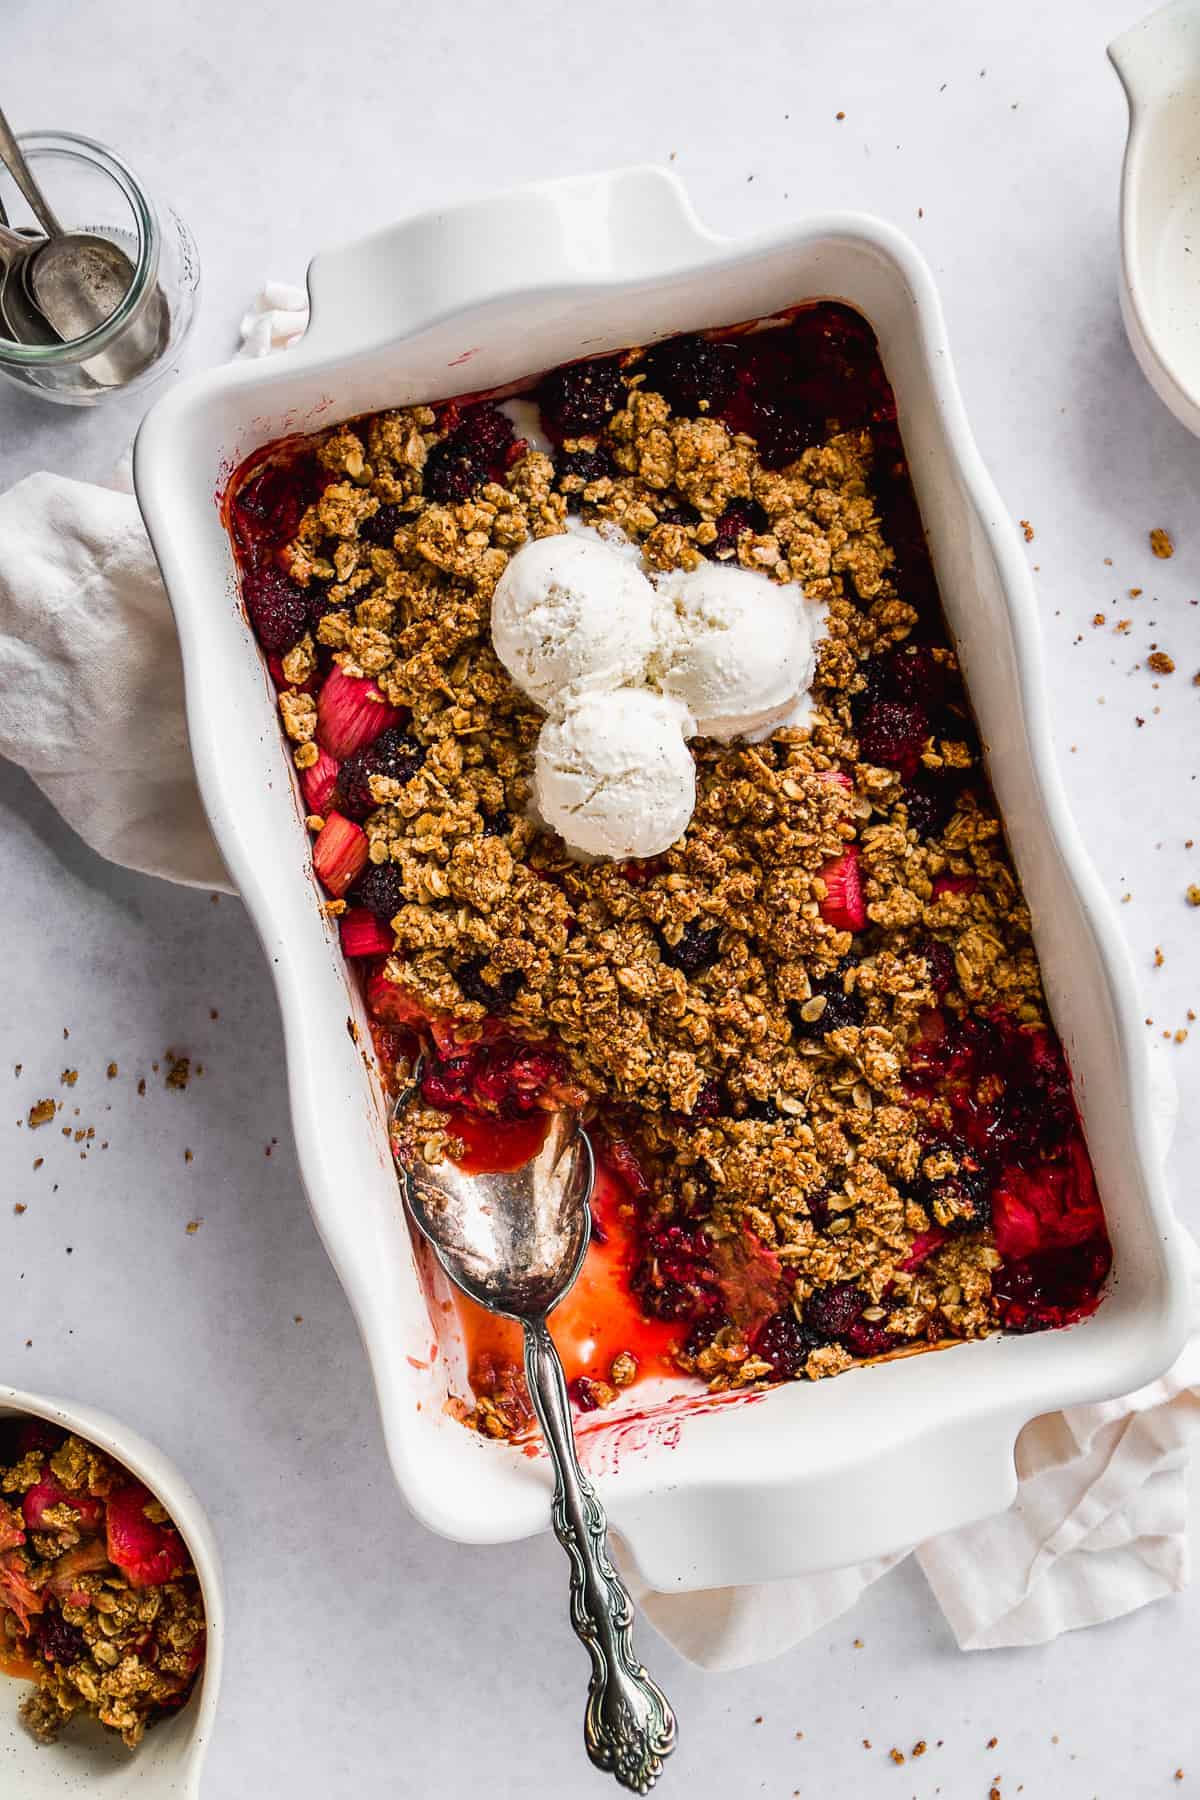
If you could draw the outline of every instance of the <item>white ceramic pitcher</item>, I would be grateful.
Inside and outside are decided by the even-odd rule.
[[[211,1738],[221,1674],[223,1630],[223,1593],[215,1539],[196,1496],[173,1465],[150,1444],[104,1413],[0,1385],[0,1418],[35,1416],[83,1437],[118,1460],[151,1490],[171,1515],[186,1542],[201,1582],[208,1628],[205,1664],[197,1690],[176,1716],[149,1730],[138,1750],[130,1752],[115,1735],[86,1720],[75,1720],[55,1745],[40,1746],[20,1724],[17,1709],[30,1688],[21,1680],[0,1676],[0,1794],[12,1800],[146,1800],[199,1800],[202,1766]]]
[[[1196,0],[1173,0],[1112,42],[1107,51],[1126,91],[1130,118],[1121,191],[1121,307],[1127,334],[1141,368],[1159,396],[1187,428],[1200,435],[1200,3]]]

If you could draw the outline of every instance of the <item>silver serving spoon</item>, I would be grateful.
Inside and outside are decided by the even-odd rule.
[[[552,1114],[546,1138],[533,1160],[511,1173],[468,1175],[448,1161],[430,1167],[405,1137],[402,1119],[420,1084],[420,1063],[413,1081],[392,1107],[392,1142],[408,1209],[452,1282],[486,1309],[516,1319],[523,1328],[527,1385],[555,1471],[552,1525],[571,1562],[571,1623],[593,1662],[585,1718],[585,1744],[591,1761],[633,1793],[648,1794],[676,1742],[676,1720],[668,1701],[633,1654],[633,1604],[608,1554],[606,1513],[578,1462],[564,1373],[546,1318],[571,1288],[583,1263],[591,1232],[590,1196],[595,1175],[591,1143],[573,1112]]]
[[[134,265],[121,247],[97,233],[64,230],[39,185],[4,114],[0,110],[0,156],[47,235],[19,265],[27,302],[43,316],[58,339],[69,343],[104,325],[124,300],[135,280]],[[170,326],[162,290],[155,286],[139,316],[112,343],[81,366],[101,386],[123,386],[150,365],[165,348]],[[21,308],[15,299],[6,309],[12,325]],[[13,279],[11,267],[4,286]],[[25,338],[33,343],[46,339]]]

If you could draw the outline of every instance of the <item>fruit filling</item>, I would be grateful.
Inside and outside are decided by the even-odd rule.
[[[679,1370],[718,1390],[833,1375],[863,1361],[990,1334],[1071,1325],[1099,1304],[1112,1256],[1063,1052],[1048,1017],[1026,904],[1009,856],[922,532],[891,393],[869,325],[846,306],[822,302],[775,319],[575,362],[531,382],[518,409],[483,396],[380,413],[265,449],[231,481],[226,501],[249,619],[265,652],[309,815],[315,870],[367,998],[387,1079],[404,1083],[420,1050],[426,1061],[412,1120],[425,1157],[503,1168],[537,1148],[548,1107],[579,1106],[598,1150],[596,1232],[579,1290],[554,1317],[578,1407],[591,1412],[645,1375]],[[686,702],[689,805],[665,849],[656,797],[647,794],[626,853],[582,855],[537,812],[536,746],[561,715],[576,719],[570,754],[583,754],[585,696],[569,716],[541,686],[557,656],[573,681],[582,643],[546,651],[505,623],[502,661],[492,634],[493,610],[537,603],[504,576],[523,547],[570,532],[628,559],[660,596],[711,565],[738,571],[737,619],[818,605],[821,621],[805,716],[730,735],[740,695]],[[529,1421],[514,1335],[467,1311],[472,1394],[460,1414],[493,1437],[517,1434]],[[674,680],[650,633],[628,678],[629,644],[596,642],[592,609],[586,667],[610,719],[622,694],[651,712]],[[577,554],[525,559],[522,583],[548,570],[589,564]]]
[[[90,1444],[36,1419],[0,1422],[0,1672],[34,1684],[19,1710],[24,1724],[41,1741],[50,1742],[75,1714],[91,1716],[135,1749],[149,1726],[178,1710],[189,1698],[204,1659],[206,1626],[199,1582],[185,1543],[161,1504],[126,1469]]]

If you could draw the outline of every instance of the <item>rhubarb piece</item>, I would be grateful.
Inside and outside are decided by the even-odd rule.
[[[821,915],[827,923],[840,930],[859,931],[866,925],[867,917],[858,865],[858,850],[851,845],[841,856],[825,864],[819,874],[826,887],[826,899],[820,903]]]
[[[367,907],[350,908],[340,919],[340,930],[342,949],[349,958],[370,957],[390,954],[394,947],[394,935],[389,926]]]
[[[992,1196],[992,1215],[996,1247],[1006,1259],[1019,1260],[1052,1249],[1064,1249],[1103,1235],[1105,1223],[1088,1155],[1081,1140],[1072,1142],[1067,1162],[1047,1163],[1030,1169],[1008,1168],[1002,1172]]]
[[[84,1533],[99,1529],[104,1513],[103,1502],[86,1495],[72,1493],[63,1487],[47,1466],[36,1485],[26,1491],[22,1503],[22,1512],[26,1526],[31,1530],[52,1531],[58,1528],[55,1523],[46,1521],[46,1513],[64,1504],[79,1514],[78,1529]]]
[[[21,1513],[0,1498],[0,1552],[22,1545],[25,1541],[25,1532]]]
[[[907,1257],[899,1266],[903,1272],[911,1272],[917,1268],[946,1241],[948,1233],[940,1227],[933,1227],[925,1231],[917,1234],[914,1238]]]
[[[187,1564],[187,1552],[178,1531],[168,1522],[158,1523],[147,1517],[145,1509],[155,1498],[142,1484],[135,1483],[117,1490],[108,1497],[106,1512],[107,1544],[108,1557],[136,1588],[157,1586],[182,1574]]]
[[[306,805],[311,813],[324,817],[330,809],[337,785],[340,763],[324,749],[318,749],[318,761],[301,772],[301,785]]]
[[[339,760],[346,758],[401,721],[402,713],[387,703],[375,682],[369,678],[349,675],[336,663],[326,678],[317,699],[317,720],[316,733],[319,744]]]
[[[747,1228],[734,1235],[717,1241],[712,1250],[712,1262],[719,1281],[724,1309],[733,1323],[749,1335],[758,1331],[777,1310],[785,1294],[782,1265],[774,1251]]]
[[[366,996],[368,1010],[385,1025],[402,1030],[427,1021],[426,1011],[417,998],[405,987],[379,970],[368,982]]]
[[[29,1582],[29,1565],[22,1550],[14,1548],[0,1554],[0,1609],[6,1608],[15,1614],[23,1631],[28,1631],[31,1619],[45,1609],[44,1596]]]
[[[337,897],[343,896],[362,872],[368,860],[368,839],[362,828],[334,810],[329,813],[313,844],[313,863],[315,871],[329,893]]]

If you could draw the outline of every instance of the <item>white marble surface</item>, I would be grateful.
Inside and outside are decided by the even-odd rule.
[[[299,279],[310,249],[427,205],[530,176],[672,157],[708,222],[735,233],[830,205],[869,208],[911,230],[937,271],[976,435],[1014,515],[1030,519],[1069,797],[1128,932],[1157,1031],[1200,1009],[1200,917],[1183,899],[1200,870],[1196,732],[1200,711],[1200,452],[1144,386],[1122,338],[1114,290],[1115,206],[1125,109],[1103,45],[1139,13],[1138,0],[1015,0],[994,9],[947,0],[773,0],[735,10],[703,0],[558,8],[535,0],[268,5],[6,0],[3,99],[18,127],[67,125],[115,143],[180,207],[199,239],[205,278],[189,365],[226,355],[244,302],[264,274]],[[112,870],[73,840],[21,773],[0,768],[0,1094],[0,1378],[110,1406],[175,1456],[207,1502],[223,1546],[231,1598],[228,1673],[205,1799],[598,1794],[577,1742],[584,1659],[566,1633],[560,1555],[548,1540],[498,1551],[464,1550],[429,1537],[408,1518],[388,1478],[361,1345],[306,1212],[291,1151],[276,1004],[241,908]],[[1195,1674],[1200,1598],[1195,1593],[1043,1650],[960,1656],[915,1572],[901,1568],[847,1618],[775,1664],[729,1677],[703,1677],[643,1634],[684,1725],[667,1792],[838,1799],[1021,1792],[1070,1800],[1173,1792],[1176,1766],[1200,1783]],[[107,470],[131,434],[136,411],[44,411],[6,388],[0,398],[0,487],[41,466],[89,477]],[[1185,1101],[1172,1167],[1183,1211],[1200,1220],[1187,1177],[1200,1149],[1200,1031],[1173,1054]],[[81,1071],[63,1117],[98,1130],[88,1157],[51,1129],[34,1137],[14,1123],[70,1066]],[[185,1094],[167,1092],[152,1066],[170,1046],[206,1066]],[[1152,642],[1173,654],[1178,671],[1158,686],[1142,664]],[[1175,559],[1156,563],[1146,541],[1153,525],[1173,532]],[[931,1751],[897,1770],[886,1753],[924,1737]]]

